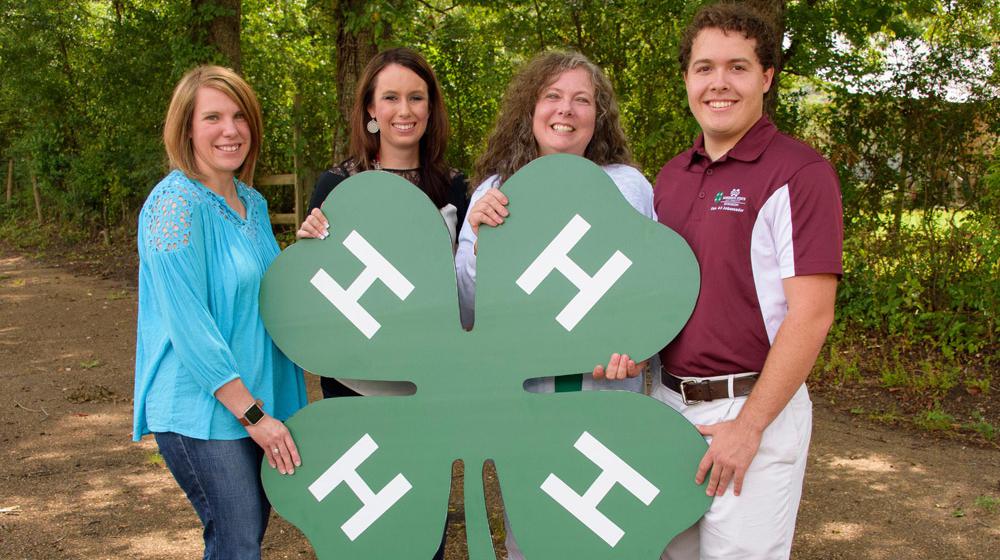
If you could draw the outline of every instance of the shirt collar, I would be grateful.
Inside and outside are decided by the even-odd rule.
[[[766,115],[763,115],[726,154],[719,158],[716,162],[723,162],[730,158],[745,162],[752,162],[759,158],[777,132],[777,128]],[[702,159],[708,160],[709,156],[705,150],[703,132],[697,138],[691,150],[691,158],[688,164],[689,167]]]

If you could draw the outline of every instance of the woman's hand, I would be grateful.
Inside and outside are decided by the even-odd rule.
[[[498,189],[494,188],[490,188],[485,193],[476,203],[468,213],[467,219],[472,228],[472,231],[478,236],[479,225],[484,224],[493,227],[501,225],[509,214],[506,206],[509,202],[507,197]]]
[[[596,365],[592,373],[595,379],[623,380],[627,378],[633,378],[639,375],[646,367],[648,360],[637,363],[626,354],[621,354],[613,353],[610,358],[606,368],[602,365]]]
[[[299,239],[307,238],[324,239],[329,236],[329,222],[319,208],[314,208],[301,225],[299,229],[296,233],[296,237]]]
[[[490,187],[469,211],[467,216],[467,220],[471,227],[474,234],[478,237],[479,225],[485,224],[494,227],[501,225],[510,212],[505,208],[509,201],[507,197],[501,193],[499,189]],[[478,240],[474,241],[473,254],[478,254]]]
[[[295,444],[287,427],[280,421],[266,414],[257,424],[246,427],[248,434],[264,451],[270,466],[277,469],[282,474],[294,474],[294,468],[301,465],[301,460]]]

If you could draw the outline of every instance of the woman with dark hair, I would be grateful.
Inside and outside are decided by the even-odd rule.
[[[350,176],[366,170],[380,170],[397,174],[421,189],[440,210],[454,242],[458,227],[463,223],[468,205],[466,194],[467,184],[465,176],[457,170],[447,166],[444,159],[449,133],[448,120],[439,84],[433,71],[423,57],[411,49],[395,48],[378,53],[368,64],[359,82],[350,119],[350,158],[322,174],[316,184],[309,205],[311,212],[296,235],[301,238],[326,238],[329,224],[319,208],[333,189]],[[336,379],[324,377],[321,382],[324,397],[359,395]]]
[[[612,85],[602,70],[581,53],[550,51],[538,55],[522,67],[512,79],[503,99],[501,109],[487,143],[486,150],[477,161],[475,181],[479,185],[471,195],[469,216],[460,233],[456,261],[463,324],[467,329],[473,327],[476,272],[476,241],[480,225],[499,226],[508,215],[506,197],[501,191],[503,183],[523,166],[540,156],[559,153],[582,156],[602,167],[632,206],[645,216],[653,218],[651,185],[633,165],[619,117],[619,112]],[[607,366],[597,365],[592,376],[583,376],[582,387],[588,389],[605,387],[642,391],[641,365],[625,355],[613,354]],[[553,377],[529,380],[525,387],[532,391],[552,391],[554,384]]]
[[[307,403],[302,372],[276,347],[263,326],[257,297],[264,272],[280,251],[271,230],[265,199],[250,187],[262,140],[261,108],[251,87],[230,69],[203,65],[187,73],[177,84],[167,113],[163,138],[172,171],[152,190],[141,211],[138,228],[139,288],[133,439],[153,433],[164,461],[194,507],[204,527],[205,559],[258,559],[271,508],[259,479],[262,458],[283,474],[293,474],[301,459],[284,421]]]

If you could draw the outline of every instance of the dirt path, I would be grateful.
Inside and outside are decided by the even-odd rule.
[[[158,457],[151,438],[137,444],[130,442],[136,294],[134,287],[39,265],[26,258],[0,254],[0,559],[198,558],[202,541],[197,518]],[[963,445],[866,424],[833,411],[818,396],[810,462],[793,559],[1000,559],[1000,452]],[[265,558],[313,558],[312,550],[296,529],[275,517],[265,541]]]

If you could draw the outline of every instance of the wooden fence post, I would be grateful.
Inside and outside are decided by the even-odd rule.
[[[42,223],[43,218],[42,213],[40,196],[40,192],[38,187],[36,174],[32,168],[31,174],[31,178],[37,218],[39,223]]]
[[[6,186],[6,203],[9,205],[12,199],[13,181],[13,159],[9,159]]]
[[[295,183],[293,187],[294,205],[294,210],[296,222],[293,226],[293,229],[298,227],[305,219],[305,202],[303,194],[302,174],[299,168],[298,154],[300,149],[299,143],[300,139],[300,128],[298,116],[301,104],[300,94],[296,93],[293,99],[293,117],[294,121],[293,130],[293,174],[295,178]]]

